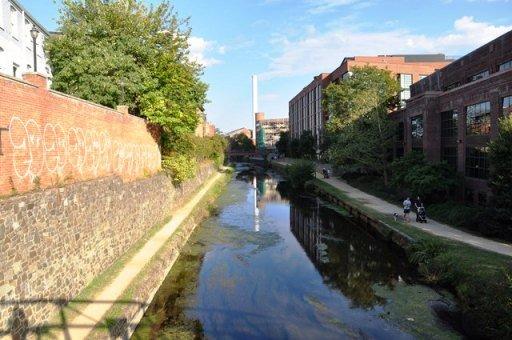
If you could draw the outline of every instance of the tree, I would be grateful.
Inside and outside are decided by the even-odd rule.
[[[244,134],[240,133],[230,139],[230,146],[231,150],[246,152],[251,152],[255,151],[255,147],[253,141]]]
[[[301,135],[299,139],[299,154],[301,158],[310,159],[315,159],[316,155],[316,147],[315,149],[316,142],[314,137],[311,132],[312,131],[304,131]]]
[[[392,170],[392,184],[396,189],[407,190],[409,194],[421,196],[425,201],[437,202],[445,200],[449,197],[450,193],[460,184],[460,179],[455,171],[445,162],[434,164],[428,163],[423,154],[418,152],[412,152],[396,160],[391,164]]]
[[[395,131],[395,123],[388,117],[388,112],[398,106],[397,95],[401,87],[388,71],[366,66],[361,68],[354,68],[352,77],[336,84],[329,85],[325,92],[324,106],[328,112],[330,117],[327,127],[332,142],[328,152],[330,160],[343,172],[374,172],[382,175],[386,186],[389,182],[389,156]]]
[[[363,67],[354,67],[352,76],[339,83],[331,83],[325,91],[323,105],[329,115],[329,120],[327,128],[330,132],[334,132],[362,117],[376,111],[378,112],[384,110],[391,111],[397,108],[399,103],[398,94],[400,90],[400,86],[397,80],[393,77],[389,71],[370,66]]]
[[[200,66],[190,61],[188,40],[190,33],[187,21],[178,19],[168,1],[148,9],[141,0],[64,0],[59,23],[60,34],[49,38],[45,44],[53,71],[52,87],[57,90],[113,108],[121,104],[129,105],[131,113],[147,117],[149,121],[161,125],[171,139],[177,139],[182,134],[193,132],[199,120],[197,112],[205,103],[207,86],[200,80],[202,70]]]
[[[500,119],[500,128],[498,137],[490,143],[489,150],[489,157],[491,166],[490,179],[490,185],[494,194],[493,201],[491,205],[496,211],[496,215],[501,221],[503,225],[512,225],[512,146],[512,116],[508,116]]]
[[[282,131],[281,130],[279,139],[276,143],[276,147],[278,151],[279,154],[289,156],[289,145],[290,141],[289,132],[287,131]]]

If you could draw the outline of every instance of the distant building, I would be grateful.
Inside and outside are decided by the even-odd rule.
[[[411,85],[411,97],[405,109],[391,114],[392,118],[399,122],[399,127],[394,150],[394,156],[398,157],[413,150],[423,151],[429,161],[436,162],[445,161],[465,177],[463,194],[466,201],[485,204],[489,194],[488,179],[489,175],[488,142],[497,136],[499,118],[512,113],[512,30],[466,55],[427,77]]]
[[[34,64],[33,41],[30,30],[35,27],[39,33],[36,40],[36,50],[37,72],[42,74],[51,80],[52,73],[43,49],[44,43],[50,34],[42,25],[37,22],[31,14],[27,12],[17,0],[0,0],[0,73],[21,79],[23,73],[30,72],[34,72]]]
[[[410,98],[410,90],[409,88],[412,83],[424,78],[435,71],[449,64],[451,61],[446,59],[443,54],[428,54],[424,55],[400,55],[360,56],[345,58],[339,67],[330,73],[323,73],[315,77],[312,82],[305,87],[289,102],[289,116],[290,134],[291,138],[299,138],[302,133],[309,130],[317,140],[317,145],[320,145],[326,123],[329,118],[322,107],[323,91],[329,84],[339,82],[351,76],[351,71],[354,67],[373,66],[382,69],[388,70],[399,79],[402,89],[400,97],[403,104]]]
[[[265,116],[263,112],[258,112],[255,117],[256,121],[256,140],[258,146],[258,142],[263,145],[260,146],[269,149],[275,149],[275,144],[279,139],[281,131],[282,132],[288,131],[289,127],[289,122],[288,118],[265,119]]]
[[[226,138],[227,137],[232,138],[240,134],[243,134],[248,137],[246,138],[252,139],[252,130],[244,127],[225,133]]]
[[[201,110],[199,111],[200,117],[200,121],[195,131],[195,135],[199,137],[211,137],[215,136],[216,130],[216,129],[215,125],[207,121],[206,114]]]

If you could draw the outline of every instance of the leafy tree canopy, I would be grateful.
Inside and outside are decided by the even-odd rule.
[[[389,111],[397,106],[397,95],[400,88],[397,80],[392,77],[390,72],[372,67],[363,67],[361,68],[354,68],[352,76],[338,84],[330,84],[325,92],[324,105],[329,114],[328,129],[330,145],[328,152],[330,160],[343,172],[373,172],[383,175],[385,185],[388,185],[389,169],[389,156],[396,127],[394,123],[388,116]]]
[[[245,152],[252,152],[255,150],[255,146],[252,140],[242,133],[240,133],[230,139],[230,148],[233,150]]]
[[[146,7],[141,0],[64,0],[59,20],[59,29],[61,33],[48,39],[46,46],[54,76],[52,85],[54,89],[88,100],[111,107],[122,104],[129,105],[131,112],[147,117],[149,121],[161,125],[165,132],[176,138],[182,134],[194,131],[199,119],[197,111],[205,104],[207,87],[200,79],[202,71],[200,66],[190,61],[188,40],[190,33],[187,20],[179,19],[168,2],[164,2],[154,7]]]
[[[338,83],[332,83],[326,88],[323,104],[329,115],[329,120],[327,128],[332,132],[336,132],[341,128],[366,115],[396,108],[398,104],[398,99],[397,95],[400,90],[400,86],[397,80],[393,77],[389,71],[369,66],[363,67],[354,67],[352,76]]]
[[[287,131],[282,131],[281,130],[279,139],[276,143],[276,147],[280,155],[281,154],[288,155],[289,153],[289,147],[290,139],[289,132]]]

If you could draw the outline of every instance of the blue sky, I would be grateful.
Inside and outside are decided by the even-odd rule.
[[[288,101],[318,73],[332,71],[346,56],[409,53],[444,53],[450,56],[460,56],[512,29],[512,0],[345,0],[174,0],[173,4],[181,17],[190,17],[192,29],[191,49],[194,57],[206,65],[204,79],[210,86],[207,110],[208,118],[222,130],[226,131],[244,126],[251,127],[251,74],[258,74],[260,78],[260,111],[264,111],[267,117],[286,117],[288,113]],[[57,29],[59,0],[19,0],[49,30]],[[149,3],[158,3],[158,0],[145,0]]]

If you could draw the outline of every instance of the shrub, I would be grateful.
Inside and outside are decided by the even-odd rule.
[[[299,160],[290,165],[286,168],[285,175],[286,180],[289,182],[291,187],[295,190],[304,190],[305,183],[315,178],[315,163],[311,161],[303,160]]]
[[[187,180],[195,177],[197,170],[197,164],[196,160],[186,155],[178,154],[174,154],[169,156],[165,156],[162,161],[162,168],[170,175],[173,180],[174,184],[179,184]]]
[[[413,152],[397,160],[392,163],[392,170],[393,174],[391,183],[396,188],[405,188],[410,194],[422,196],[427,201],[443,201],[447,199],[452,191],[460,184],[460,179],[455,171],[449,167],[446,163],[431,164],[426,161],[423,154]]]

